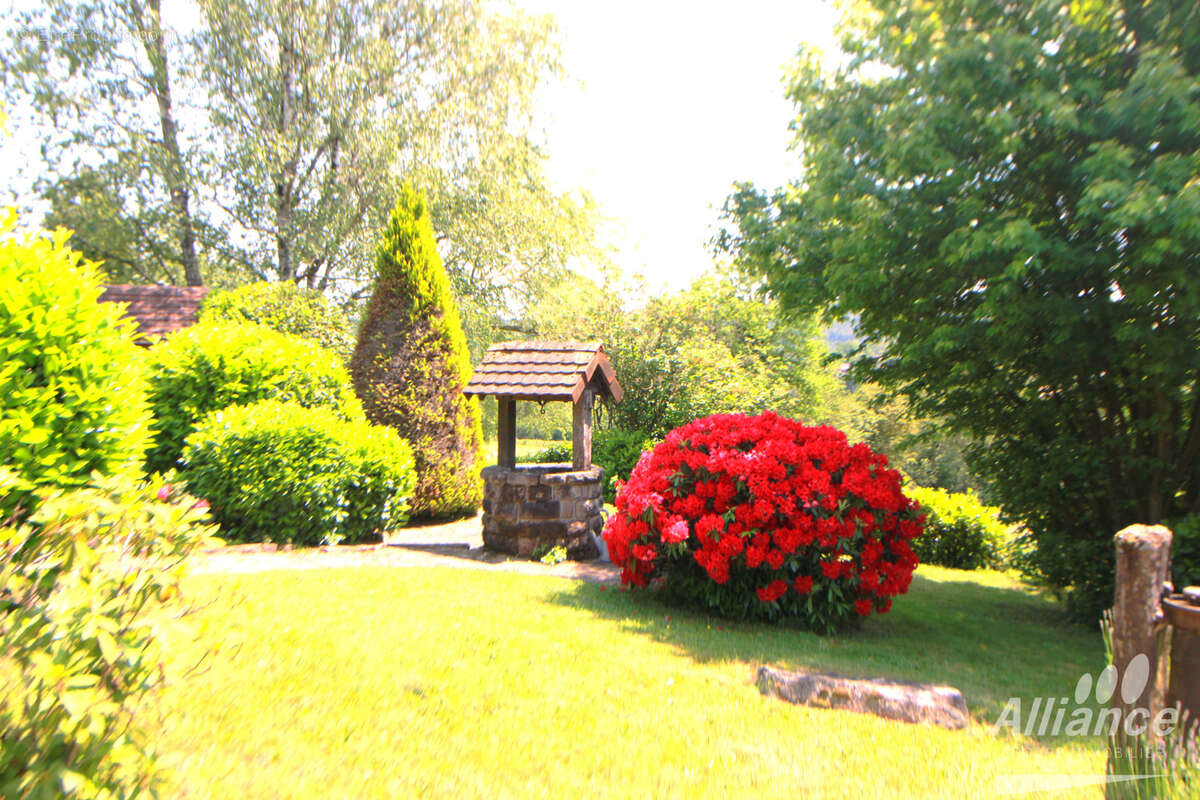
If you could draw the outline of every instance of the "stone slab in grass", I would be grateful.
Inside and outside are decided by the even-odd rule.
[[[880,679],[858,679],[829,674],[785,671],[767,667],[759,667],[756,683],[760,692],[795,704],[872,714],[886,719],[912,723],[927,723],[954,730],[965,729],[970,721],[964,696],[954,687]]]

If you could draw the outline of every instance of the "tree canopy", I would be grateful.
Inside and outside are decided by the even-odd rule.
[[[1200,103],[1200,7],[1190,0],[1061,2],[980,0],[874,1],[853,5],[842,34],[846,60],[831,69],[814,53],[803,54],[789,79],[804,174],[792,184],[769,193],[745,184],[727,202],[731,225],[721,239],[746,269],[762,278],[787,309],[827,309],[837,318],[853,315],[865,339],[881,347],[877,358],[860,352],[854,372],[908,398],[917,412],[942,419],[974,437],[973,464],[1010,515],[1027,522],[1038,544],[1030,570],[1056,587],[1073,589],[1075,609],[1090,616],[1111,602],[1111,535],[1127,523],[1168,521],[1200,512]]]
[[[299,4],[285,0],[201,0],[194,23],[161,17],[158,0],[48,0],[12,21],[0,60],[6,106],[17,111],[11,124],[35,128],[44,145],[33,164],[37,188],[52,204],[48,222],[73,228],[85,253],[101,260],[114,280],[227,284],[253,279],[291,281],[348,299],[367,290],[375,240],[403,180],[425,188],[452,283],[474,315],[489,318],[521,307],[538,279],[561,274],[570,258],[590,251],[594,213],[587,195],[552,190],[544,173],[545,154],[532,122],[532,99],[538,87],[560,75],[557,36],[550,18],[530,16],[506,4],[467,0],[327,0]]]

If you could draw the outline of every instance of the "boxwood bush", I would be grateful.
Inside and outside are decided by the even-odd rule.
[[[66,246],[66,235],[16,235],[12,217],[0,224],[0,461],[26,486],[82,486],[94,471],[107,474],[139,471],[149,438],[151,422],[138,349],[119,305],[98,302],[101,288],[96,267]],[[0,508],[6,517],[12,507]]]
[[[993,568],[1003,566],[1007,528],[999,517],[999,509],[984,505],[973,493],[951,493],[944,490],[911,486],[905,489],[908,496],[920,504],[926,516],[925,534],[911,543],[921,562],[961,569]]]
[[[164,472],[176,466],[184,442],[199,421],[212,411],[264,400],[289,401],[305,407],[326,407],[347,419],[362,417],[361,407],[351,388],[349,376],[337,355],[307,339],[280,333],[255,324],[214,323],[198,325],[175,333],[149,350],[149,397],[156,420],[156,438],[147,459],[147,470]]]
[[[282,333],[305,337],[334,352],[344,361],[348,360],[353,350],[354,340],[350,321],[346,313],[318,291],[301,287],[290,281],[273,283],[255,283],[229,290],[213,292],[205,301],[200,314],[200,322],[257,323]]]
[[[266,401],[210,413],[187,440],[182,459],[183,476],[190,492],[207,500],[224,538],[235,541],[306,545],[362,542],[405,522],[415,479],[413,455],[408,444],[389,428],[370,425],[362,420],[348,421],[329,408],[306,408],[295,403]]]

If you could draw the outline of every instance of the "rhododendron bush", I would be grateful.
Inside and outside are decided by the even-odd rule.
[[[830,632],[861,616],[889,611],[893,597],[907,592],[918,560],[908,542],[922,533],[923,519],[918,506],[901,492],[901,474],[887,466],[887,459],[863,444],[850,445],[842,432],[828,426],[813,427],[769,412],[754,416],[728,413],[699,419],[672,431],[661,444],[644,454],[616,499],[617,512],[610,518],[603,534],[613,562],[622,567],[622,581],[636,587],[658,585],[666,597],[740,619],[792,619],[813,630]]]

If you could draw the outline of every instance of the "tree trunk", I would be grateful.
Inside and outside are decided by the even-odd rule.
[[[291,242],[291,228],[293,205],[292,193],[295,180],[296,163],[293,157],[283,163],[275,179],[276,200],[275,213],[275,230],[277,249],[277,270],[281,280],[295,280],[297,276],[294,269]],[[280,142],[284,141],[291,127],[293,113],[292,94],[294,89],[293,54],[290,33],[285,27],[280,36],[280,101],[277,131]]]
[[[158,105],[163,147],[166,157],[165,179],[177,220],[179,244],[186,285],[201,286],[203,282],[196,253],[194,229],[189,206],[190,200],[185,171],[178,144],[177,128],[173,114],[168,61],[165,47],[160,14],[161,0],[148,0],[146,10],[139,9],[135,11],[143,45],[151,67],[151,84]]]

